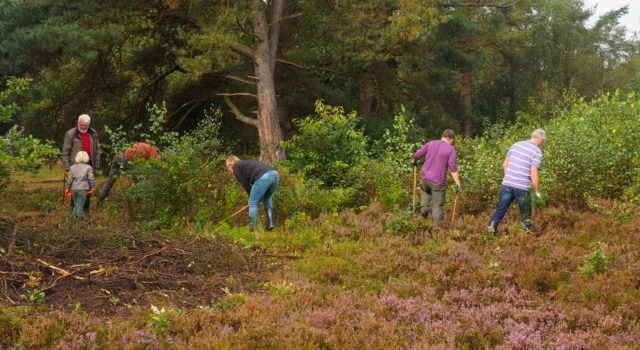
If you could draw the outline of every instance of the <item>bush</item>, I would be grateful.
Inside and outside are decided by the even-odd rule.
[[[544,156],[541,176],[551,199],[558,201],[568,201],[583,204],[588,197],[605,198],[616,198],[621,196],[625,188],[632,185],[640,146],[640,107],[637,98],[632,94],[624,96],[617,92],[611,95],[607,94],[598,96],[588,103],[581,99],[567,97],[573,108],[558,112],[557,117],[551,120],[547,128],[547,145],[543,147]]]
[[[215,109],[202,120],[193,132],[179,137],[173,133],[164,134],[159,139],[159,143],[162,147],[159,160],[135,160],[139,182],[130,188],[126,195],[128,204],[136,207],[134,217],[146,220],[151,224],[167,227],[173,226],[177,227],[180,223],[191,222],[201,226],[228,218],[237,204],[242,192],[235,184],[223,167],[225,152],[218,137],[220,124],[219,120],[221,112]],[[161,114],[167,113],[163,108]]]
[[[360,163],[367,154],[366,149],[367,140],[361,131],[357,129],[358,118],[355,111],[345,115],[344,109],[340,107],[334,107],[324,104],[320,99],[315,106],[316,116],[309,116],[296,122],[299,129],[299,134],[293,136],[291,140],[283,142],[284,148],[288,150],[288,162],[292,171],[302,174],[305,178],[321,180],[323,185],[330,187],[350,187],[344,175],[346,171]]]
[[[510,146],[516,141],[529,139],[531,132],[541,126],[547,133],[547,141],[542,145],[543,159],[540,171],[541,189],[546,200],[552,203],[568,203],[582,206],[588,198],[618,198],[629,187],[633,188],[636,183],[640,144],[640,107],[634,94],[623,96],[617,93],[597,96],[589,104],[581,98],[565,97],[567,109],[556,111],[554,118],[543,124],[540,116],[520,114],[517,122],[509,126],[498,124],[492,126],[481,136],[474,139],[461,138],[457,143],[458,161],[464,191],[468,196],[468,210],[486,210],[486,202],[497,195],[503,174],[501,165]]]
[[[25,136],[19,132],[14,132],[0,139],[0,191],[10,183],[11,171],[30,171],[35,173],[44,163],[51,162],[57,159],[59,155],[59,150],[54,148],[52,140],[43,142],[31,136]],[[26,79],[10,78],[7,83],[7,89],[0,92],[0,123],[11,121],[13,115],[19,112],[20,106],[15,102],[8,102],[12,97],[21,95],[28,87],[30,80]]]
[[[324,186],[320,180],[312,178],[307,180],[303,175],[289,173],[287,168],[279,168],[280,180],[278,187],[273,196],[273,200],[281,217],[290,217],[301,211],[316,216],[323,212],[337,212],[347,208],[353,206],[356,199],[356,191],[352,188],[328,188]]]
[[[391,129],[386,129],[382,139],[374,145],[374,151],[370,154],[378,156],[370,161],[361,163],[360,170],[360,181],[355,182],[360,184],[360,192],[371,195],[372,200],[379,200],[387,209],[394,210],[408,207],[410,203],[410,196],[412,192],[412,167],[411,162],[413,154],[422,145],[410,139],[415,128],[413,119],[406,117],[404,107],[402,107],[400,113],[396,115]],[[365,182],[369,178],[369,185]]]

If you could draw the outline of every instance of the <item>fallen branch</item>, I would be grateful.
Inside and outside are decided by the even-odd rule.
[[[139,263],[143,261],[144,260],[149,257],[160,253],[168,249],[169,248],[168,246],[164,246],[164,247],[158,250],[145,255],[134,263]]]
[[[87,279],[83,277],[73,276],[76,272],[70,272],[61,268],[57,267],[38,258],[36,261],[45,266],[59,273],[61,276],[55,280],[53,285],[47,287],[47,289],[53,287],[53,286],[58,279],[66,278],[67,277],[72,276],[76,279],[80,280],[84,280]]]
[[[36,259],[36,261],[49,268],[59,273],[63,276],[67,276],[72,274],[71,273],[63,269],[50,264],[40,259]]]
[[[0,274],[9,275],[23,275],[28,276],[31,274],[24,272],[18,272],[4,271],[0,271]]]

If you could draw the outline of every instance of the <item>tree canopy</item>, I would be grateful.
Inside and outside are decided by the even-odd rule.
[[[13,117],[35,135],[58,140],[80,113],[92,114],[95,128],[123,126],[128,129],[147,120],[146,105],[166,102],[169,127],[177,131],[193,128],[212,104],[223,108],[222,136],[242,153],[258,153],[266,160],[285,158],[279,143],[297,133],[295,120],[312,114],[316,99],[359,113],[364,131],[374,140],[393,122],[393,117],[403,105],[427,136],[437,136],[444,127],[471,136],[482,132],[486,121],[515,120],[517,111],[527,112],[534,106],[544,106],[548,112],[561,103],[564,91],[572,91],[589,99],[599,91],[631,91],[640,87],[640,65],[637,39],[628,37],[618,21],[627,11],[626,6],[599,17],[591,27],[586,22],[594,14],[579,0],[527,0],[484,2],[429,0],[274,0],[208,1],[160,0],[130,1],[6,0],[0,10],[0,83],[4,90],[10,77],[32,79],[32,83],[21,99],[21,110]],[[9,128],[13,121],[5,121],[1,126]]]

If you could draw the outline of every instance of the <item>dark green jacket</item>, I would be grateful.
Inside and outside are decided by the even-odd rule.
[[[75,164],[75,158],[78,152],[82,151],[82,140],[79,134],[79,129],[75,127],[66,132],[64,139],[62,151],[62,155],[63,167],[65,171],[68,171],[71,165]],[[90,137],[91,150],[90,161],[94,169],[99,169],[100,161],[100,150],[97,132],[93,128],[89,128],[87,132],[89,133]]]

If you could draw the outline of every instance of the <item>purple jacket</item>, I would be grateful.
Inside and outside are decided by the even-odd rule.
[[[443,140],[435,140],[427,143],[413,155],[414,160],[418,160],[424,156],[425,160],[421,172],[421,178],[441,185],[446,185],[447,169],[449,169],[452,173],[457,172],[456,153],[455,148],[445,141]]]

